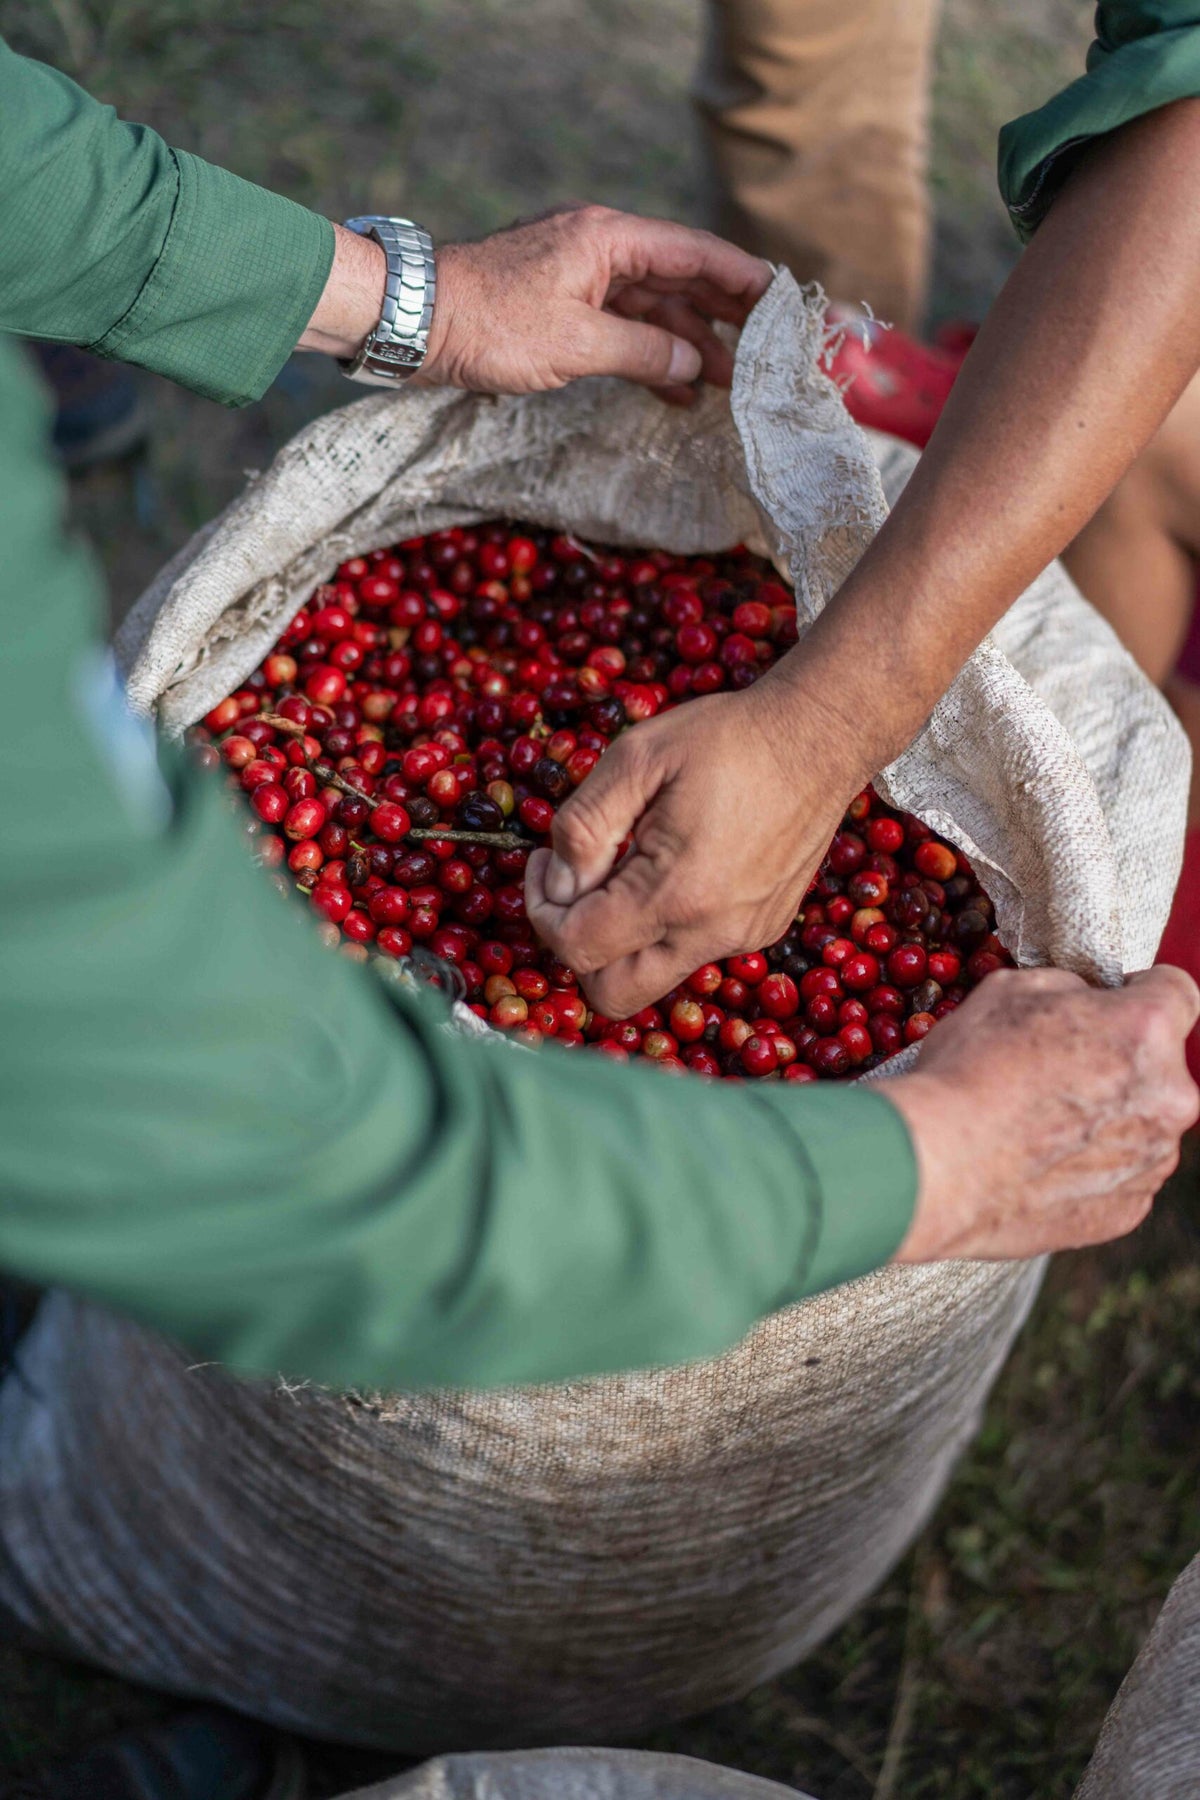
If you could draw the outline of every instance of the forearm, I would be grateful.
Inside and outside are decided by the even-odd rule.
[[[446,1034],[437,1002],[385,1004],[368,975],[325,951],[235,847],[229,821],[193,781],[179,791],[167,840],[121,847],[121,820],[81,783],[97,838],[43,846],[3,883],[9,928],[0,956],[9,1052],[0,1052],[0,1265],[38,1283],[71,1286],[245,1372],[286,1372],[341,1385],[473,1385],[558,1379],[719,1353],[776,1307],[880,1266],[905,1237],[915,1196],[915,1167],[905,1128],[885,1097],[868,1092],[719,1091],[552,1050],[535,1056]],[[86,749],[68,720],[56,732],[74,771]],[[54,756],[38,751],[38,781],[59,784]],[[86,884],[57,873],[84,864]]]
[[[905,1236],[916,1187],[906,1130],[886,1099],[870,1092],[719,1091],[552,1050],[535,1056],[446,1034],[437,1002],[385,1004],[367,974],[328,954],[234,847],[229,822],[193,784],[178,793],[168,841],[117,859],[89,855],[87,890],[56,880],[36,905],[37,859],[7,884],[17,922],[0,953],[11,1053],[0,1056],[0,1264],[37,1282],[71,1286],[179,1339],[195,1353],[258,1374],[280,1371],[343,1385],[476,1385],[568,1378],[719,1353],[776,1307],[881,1265]]]
[[[1200,101],[1187,100],[1141,119],[1095,147],[1071,177],[1008,283],[979,335],[928,449],[890,518],[852,576],[801,645],[770,680],[804,683],[855,737],[864,779],[906,746],[975,646],[1035,575],[1068,544],[1159,426],[1200,362],[1200,218],[1192,202],[1200,136]]]
[[[315,351],[345,360],[352,359],[380,318],[387,269],[385,253],[377,241],[334,224],[334,255],[321,297],[296,347],[303,351]]]
[[[574,1377],[717,1354],[774,1308],[883,1264],[905,1236],[915,1194],[915,1170],[905,1128],[885,1098],[873,1093],[719,1090],[552,1049],[536,1055],[446,1034],[436,1001],[385,1003],[368,975],[325,951],[233,844],[229,821],[194,783],[178,793],[168,841],[113,859],[91,845],[87,886],[36,879],[49,860],[28,856],[6,884],[14,925],[0,950],[9,1050],[0,1054],[0,1265],[39,1283],[72,1287],[244,1372],[293,1374],[345,1386],[487,1385]],[[93,795],[92,815],[118,832]],[[73,731],[60,736],[77,765]]]

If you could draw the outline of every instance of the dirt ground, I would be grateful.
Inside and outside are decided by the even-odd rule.
[[[708,1757],[838,1800],[1068,1800],[1107,1705],[1174,1576],[1200,1544],[1195,1423],[1199,1397],[1194,1324],[1200,1291],[1200,1170],[1194,1157],[1144,1230],[1123,1246],[1055,1262],[1035,1313],[994,1395],[981,1433],[930,1528],[890,1582],[807,1664],[718,1712],[659,1733],[655,1745]],[[257,0],[9,0],[4,28],[17,47],[47,57],[175,141],[335,215],[366,209],[414,213],[442,237],[475,232],[572,195],[700,219],[705,204],[685,92],[703,21],[694,0],[529,0],[519,9],[491,0],[355,0],[335,11],[312,0],[270,7]],[[938,222],[933,315],[982,310],[1010,264],[1014,246],[993,188],[995,129],[1080,70],[1089,10],[1072,0],[946,0],[938,57],[932,178]],[[229,414],[154,380],[155,436],[146,457],[75,483],[75,515],[99,545],[121,611],[160,564],[304,420],[347,397],[343,384],[315,359],[296,359],[260,406]],[[109,1678],[0,1645],[0,1779],[163,1703]],[[331,1796],[388,1770],[386,1761],[312,1746],[313,1792]]]

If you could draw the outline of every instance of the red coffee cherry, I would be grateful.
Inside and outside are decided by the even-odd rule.
[[[994,911],[965,858],[920,820],[893,811],[868,787],[853,798],[798,915],[769,951],[754,949],[700,967],[657,1003],[622,1021],[590,1013],[575,976],[534,939],[523,901],[529,851],[549,838],[556,814],[624,728],[698,696],[747,686],[797,639],[794,600],[770,569],[743,549],[688,559],[657,550],[629,554],[500,521],[436,532],[349,559],[294,617],[255,674],[209,712],[194,733],[202,761],[249,801],[257,861],[310,895],[322,937],[354,960],[407,957],[418,944],[458,970],[471,1009],[525,1043],[591,1044],[607,1055],[725,1079],[844,1079],[919,1039],[981,980],[1012,960],[994,930]],[[445,834],[412,843],[412,830]]]

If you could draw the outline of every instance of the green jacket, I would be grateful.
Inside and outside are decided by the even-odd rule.
[[[1027,239],[1045,214],[1079,150],[1090,141],[1171,102],[1200,94],[1200,5],[1194,0],[1099,0],[1095,20],[1096,38],[1088,54],[1086,73],[1042,107],[1013,121],[1000,133],[999,178],[1002,195],[1019,234]]]
[[[891,1102],[874,1091],[704,1084],[553,1049],[534,1055],[448,1035],[437,1002],[389,998],[367,972],[321,950],[308,920],[289,909],[247,857],[216,784],[156,755],[122,708],[101,655],[101,587],[89,558],[62,533],[63,490],[47,455],[47,407],[16,347],[0,338],[0,747],[0,1267],[86,1292],[182,1339],[197,1356],[352,1385],[474,1384],[538,1380],[704,1355],[725,1348],[767,1311],[884,1263],[906,1232],[916,1189],[911,1142]],[[0,48],[0,328],[77,341],[166,373],[230,404],[257,398],[286,359],[324,286],[333,242],[327,221],[166,147],[151,131],[123,124],[65,78]]]

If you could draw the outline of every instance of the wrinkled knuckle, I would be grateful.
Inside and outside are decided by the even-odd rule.
[[[553,824],[553,839],[556,847],[570,859],[586,856],[599,848],[605,836],[603,811],[594,801],[580,793],[574,797],[572,803],[556,815]]]
[[[676,930],[694,930],[703,924],[712,908],[712,894],[707,884],[697,882],[687,870],[672,869],[671,878],[665,883],[661,892],[662,910]],[[722,954],[733,954],[732,950]]]
[[[1177,1144],[1159,1161],[1153,1172],[1156,1193],[1175,1173],[1180,1166],[1181,1158],[1180,1148]]]
[[[1119,1004],[1122,1010],[1120,1031],[1121,1037],[1128,1044],[1144,1048],[1155,1033],[1159,1022],[1165,1017],[1163,1009],[1153,996],[1147,996],[1140,992],[1126,990],[1118,996],[1105,995],[1101,998],[1108,1004]]]
[[[607,768],[617,767],[626,780],[644,787],[657,770],[659,762],[657,735],[651,727],[658,722],[651,720],[625,727],[615,744],[604,754]]]
[[[1177,996],[1185,997],[1193,1007],[1200,1002],[1200,991],[1195,980],[1186,971],[1171,963],[1165,963],[1156,966],[1151,973],[1154,984],[1160,989],[1171,988]]]
[[[1135,1014],[1134,1027],[1143,1053],[1157,1063],[1166,1063],[1177,1057],[1184,1035],[1173,1007],[1164,1000],[1151,997],[1141,1002]]]
[[[668,803],[652,804],[653,799],[662,795],[662,785],[649,775],[638,787],[643,799],[638,836],[639,846],[645,853],[680,868],[689,854],[703,856],[703,846],[697,847],[696,834],[678,808]]]
[[[1141,1190],[1125,1204],[1121,1211],[1118,1234],[1127,1235],[1138,1228],[1145,1220],[1151,1211],[1156,1189],[1148,1186],[1145,1190]]]
[[[588,948],[587,935],[574,920],[568,917],[555,928],[542,931],[553,952],[578,975],[591,975],[599,965],[597,960]]]
[[[598,202],[585,202],[574,210],[569,216],[570,229],[578,235],[590,235],[608,228],[616,215],[613,209]]]
[[[1038,991],[1053,993],[1071,993],[1084,990],[1086,986],[1081,977],[1071,971],[1055,967],[1041,966],[1022,972],[1032,976]]]
[[[1153,1058],[1144,1055],[1137,1067],[1146,1101],[1146,1109],[1165,1132],[1180,1136],[1194,1120],[1196,1115],[1189,1078],[1183,1064],[1183,1049],[1176,1043],[1166,1054]]]
[[[1147,1020],[1173,1021],[1175,1006],[1167,983],[1153,985],[1143,984],[1137,988],[1124,990],[1129,1004],[1135,1015]]]
[[[1173,1129],[1180,1135],[1194,1124],[1200,1116],[1200,1091],[1189,1079],[1183,1078],[1172,1085],[1168,1095],[1169,1120]]]
[[[607,1018],[618,1019],[627,1016],[628,1012],[635,1009],[626,1006],[620,983],[606,977],[603,973],[592,970],[585,977],[585,988],[593,1009]]]
[[[557,954],[568,963],[577,976],[585,979],[595,976],[601,965],[597,958],[578,937],[574,935],[555,946]]]
[[[1027,968],[997,971],[992,975],[1005,974],[1012,978],[1012,985],[1026,992],[1038,994],[1070,993],[1083,986],[1079,977],[1068,971],[1051,967],[1036,966]]]

